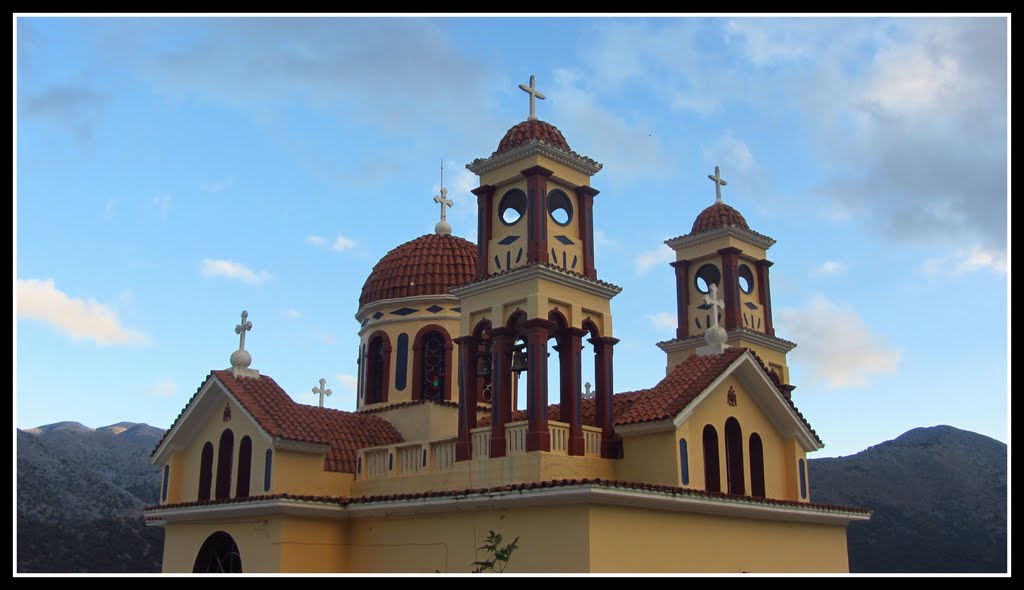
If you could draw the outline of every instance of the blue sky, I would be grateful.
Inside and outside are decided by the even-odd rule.
[[[316,404],[311,388],[327,378],[329,408],[354,409],[358,294],[373,265],[394,246],[434,230],[442,158],[454,234],[475,241],[475,177],[464,166],[491,154],[506,131],[528,115],[528,98],[517,86],[537,76],[538,116],[561,129],[572,149],[605,165],[594,178],[597,276],[624,288],[613,301],[617,392],[653,386],[665,373],[665,356],[654,343],[675,337],[675,286],[666,239],[684,234],[716,195],[707,175],[722,167],[724,201],[742,212],[752,229],[778,240],[769,253],[776,334],[799,345],[789,355],[795,403],[827,445],[815,457],[848,455],[921,426],[947,424],[1008,442],[1009,382],[1008,22],[1005,18],[723,17],[146,18],[16,16],[14,266],[15,422],[20,429],[70,419],[94,427],[128,420],[167,428],[211,370],[228,367],[242,308],[254,325],[245,342],[255,368],[272,377],[300,402]]]

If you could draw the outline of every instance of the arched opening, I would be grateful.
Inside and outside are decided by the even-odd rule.
[[[751,495],[757,497],[765,497],[764,461],[763,456],[763,445],[760,436],[756,433],[752,433],[750,437],[749,444],[750,469],[751,473]]]
[[[214,448],[211,442],[206,442],[203,447],[201,455],[201,460],[199,482],[199,487],[197,495],[197,500],[201,501],[210,500],[211,496],[212,476]]]
[[[412,400],[423,400],[440,401],[452,399],[452,387],[453,343],[446,329],[438,325],[427,325],[418,332],[413,345],[413,371],[414,379]]]
[[[491,321],[482,319],[473,330],[473,336],[481,339],[477,348],[477,364],[473,373],[478,378],[476,392],[478,402],[491,403],[492,397],[493,360],[491,354],[491,340],[488,332],[491,328]]]
[[[365,377],[365,404],[370,404],[386,402],[388,398],[388,378],[390,370],[390,362],[391,346],[386,333],[378,331],[370,337],[365,360],[366,364]]]
[[[272,464],[273,454],[272,449],[267,449],[265,455],[265,468],[263,488],[265,492],[270,491],[271,486]]]
[[[704,468],[705,490],[709,492],[721,492],[718,438],[717,432],[713,426],[709,424],[704,427],[702,438]]]
[[[684,485],[689,485],[689,471],[688,460],[687,443],[685,439],[680,439],[679,442],[680,466],[680,471],[681,483]]]
[[[222,531],[216,531],[205,540],[198,553],[193,568],[193,573],[242,573],[242,563],[237,545],[230,535]]]
[[[726,462],[728,493],[739,495],[745,494],[742,436],[741,426],[733,416],[726,421],[725,430]]]
[[[169,472],[170,468],[169,465],[165,465],[163,471],[163,478],[161,496],[161,501],[166,501],[167,499],[168,488],[169,480]]]
[[[799,479],[800,491],[801,499],[807,499],[807,482],[805,468],[805,462],[802,458],[798,460]]]
[[[240,442],[239,451],[238,472],[237,476],[235,496],[240,498],[249,496],[250,486],[252,455],[252,439],[248,436],[243,436]]]
[[[233,458],[233,432],[229,429],[225,429],[221,435],[218,450],[217,477],[215,499],[226,499],[230,497],[231,485],[231,477]]]

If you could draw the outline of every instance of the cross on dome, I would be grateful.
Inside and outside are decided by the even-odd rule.
[[[708,178],[714,182],[716,186],[716,203],[722,203],[721,187],[727,185],[727,182],[722,178],[721,178],[719,166],[715,165],[715,175],[708,175]]]
[[[319,394],[320,397],[319,402],[319,407],[323,408],[324,396],[329,396],[333,393],[331,389],[325,389],[326,380],[322,377],[319,381],[319,387],[312,388],[312,392],[315,394]]]
[[[450,235],[452,230],[451,226],[446,222],[446,206],[450,207],[454,205],[452,200],[447,199],[447,190],[443,185],[443,158],[441,164],[441,186],[439,195],[435,195],[433,199],[435,203],[439,203],[441,207],[441,219],[435,226],[435,233],[438,235]]]
[[[530,95],[530,112],[527,120],[536,120],[538,119],[535,113],[535,99],[546,99],[543,94],[536,90],[535,83],[535,76],[531,74],[529,86],[522,84],[519,85],[520,89],[526,92]]]

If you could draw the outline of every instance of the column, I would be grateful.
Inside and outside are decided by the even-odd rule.
[[[728,332],[740,326],[740,304],[738,280],[738,254],[742,251],[734,247],[727,247],[717,251],[722,257],[723,276],[721,288],[724,292],[723,296],[724,302],[724,327]]]
[[[575,189],[578,203],[578,236],[581,241],[583,253],[583,275],[588,278],[597,279],[594,254],[593,210],[593,198],[600,192],[589,186],[580,186]]]
[[[527,355],[527,407],[529,423],[526,438],[526,451],[550,451],[550,436],[547,417],[548,395],[547,387],[548,383],[547,369],[548,361],[547,343],[553,323],[547,319],[535,318],[526,321],[522,324],[526,331]]]
[[[511,382],[510,358],[513,335],[510,329],[501,327],[490,329],[492,357],[492,384],[490,458],[506,456],[506,442],[505,427],[512,409],[510,404]]]
[[[621,454],[621,443],[616,440],[613,426],[612,409],[613,377],[613,346],[620,340],[612,337],[600,337],[588,339],[595,347],[596,412],[597,416],[597,425],[602,429],[601,448],[601,457],[606,458],[618,458]]]
[[[456,461],[462,461],[470,459],[472,455],[472,448],[470,431],[476,427],[476,414],[478,394],[476,388],[478,382],[476,371],[478,364],[477,353],[480,339],[472,336],[457,337],[453,342],[459,347],[458,399],[459,407],[458,432],[458,439],[456,445]]]
[[[480,279],[488,275],[488,246],[492,233],[492,215],[494,186],[488,185],[483,185],[470,191],[478,197],[478,255],[476,268],[475,279]]]
[[[689,260],[678,260],[670,263],[675,270],[677,310],[677,322],[676,339],[686,339],[689,335],[689,320],[688,316],[689,294],[689,283],[688,278]]]
[[[762,306],[764,317],[765,333],[770,336],[775,336],[772,318],[769,279],[769,269],[773,264],[770,260],[765,259],[754,262],[757,270],[757,278],[759,294],[759,301]]]
[[[581,364],[582,336],[586,335],[587,331],[577,328],[565,328],[560,332],[558,349],[559,355],[560,377],[560,406],[559,421],[569,423],[568,455],[585,455],[585,441],[582,430],[581,403]]]
[[[521,171],[527,182],[527,194],[528,198],[527,215],[528,219],[527,262],[545,263],[549,262],[549,255],[547,251],[547,208],[546,204],[547,178],[554,172],[538,165]]]

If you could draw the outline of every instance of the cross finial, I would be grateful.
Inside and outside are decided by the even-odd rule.
[[[535,76],[531,74],[529,86],[522,84],[519,85],[520,89],[526,92],[530,95],[530,112],[528,118],[530,121],[538,119],[535,113],[535,98],[545,99],[545,96],[535,89]]]
[[[451,226],[446,221],[446,206],[450,207],[454,205],[453,201],[446,198],[447,194],[447,190],[443,185],[443,160],[442,158],[441,169],[441,183],[440,194],[434,196],[433,201],[441,205],[441,219],[435,226],[435,233],[438,235],[447,235],[451,234]]]
[[[592,386],[590,382],[586,382],[584,386],[585,387],[585,391],[583,397],[585,399],[591,399],[593,396],[591,389]]]
[[[717,299],[717,284],[713,283],[709,287],[710,293],[703,297],[705,303],[711,306],[711,325],[714,329],[718,327],[718,309],[720,308],[724,309],[724,301]]]
[[[727,182],[721,178],[719,166],[715,165],[715,175],[708,175],[708,178],[714,182],[716,186],[716,202],[721,204],[722,200],[721,191],[721,187],[727,185]]]
[[[240,340],[239,349],[244,351],[245,335],[245,331],[250,331],[252,327],[252,323],[247,320],[247,311],[243,310],[241,314],[241,323],[235,327],[235,332],[240,335]]]
[[[319,394],[320,397],[319,402],[319,407],[323,407],[324,395],[329,396],[333,393],[331,389],[325,389],[326,380],[322,377],[319,381],[320,386],[312,388],[312,392],[315,394]]]

